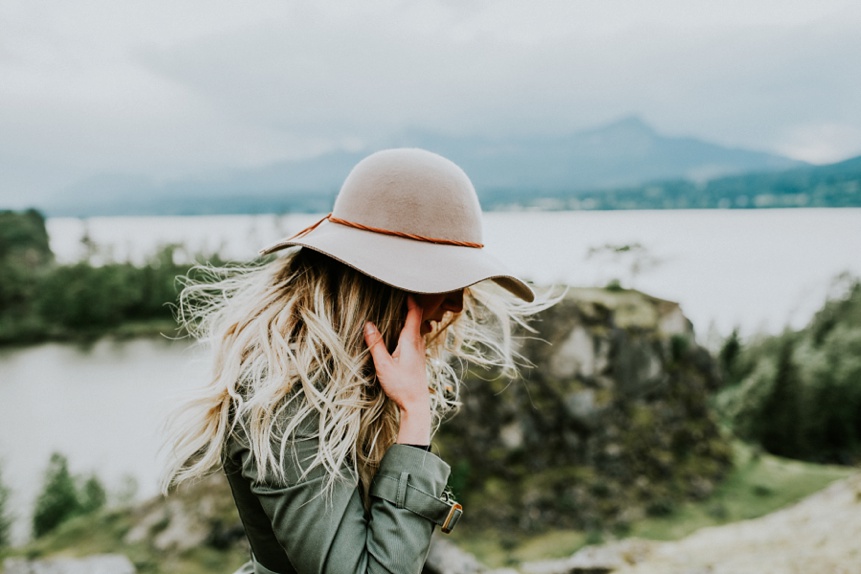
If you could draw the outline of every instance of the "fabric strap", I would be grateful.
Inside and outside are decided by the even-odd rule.
[[[446,498],[440,498],[422,491],[409,483],[409,473],[403,472],[398,476],[379,474],[375,477],[370,491],[371,495],[385,500],[401,508],[405,508],[429,520],[442,527],[442,532],[449,533],[461,518],[463,512],[461,505],[454,501]]]
[[[330,213],[321,219],[290,237],[289,240],[300,238],[306,235],[315,229],[324,221],[329,221],[334,223],[367,231],[438,244],[461,246],[481,249],[485,246],[480,243],[432,237],[386,229],[370,226],[337,217]]]

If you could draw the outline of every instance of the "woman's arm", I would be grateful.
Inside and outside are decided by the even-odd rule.
[[[429,444],[432,421],[430,407],[430,396],[427,382],[425,344],[420,331],[423,311],[411,295],[407,299],[408,310],[404,326],[400,334],[397,347],[390,355],[377,328],[370,322],[365,325],[365,340],[371,354],[378,379],[386,395],[400,408],[400,424],[397,442],[403,444]]]
[[[397,574],[420,573],[426,558],[434,525],[444,523],[450,513],[456,521],[459,515],[445,499],[444,493],[449,473],[449,466],[433,454],[404,445],[393,445],[385,455],[371,488],[370,508],[366,515],[356,483],[346,480],[336,485],[330,497],[322,496],[323,470],[283,488],[252,482],[252,489],[272,525],[273,532],[298,573],[390,573]],[[316,450],[316,440],[309,439],[296,442],[296,453],[300,458]]]

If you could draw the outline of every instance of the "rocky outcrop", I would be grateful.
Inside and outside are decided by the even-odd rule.
[[[470,371],[465,379],[461,412],[443,426],[437,442],[453,468],[452,487],[465,503],[464,519],[472,524],[535,531],[551,527],[623,530],[628,522],[644,513],[659,514],[667,512],[681,499],[707,496],[730,465],[730,450],[707,406],[709,393],[719,385],[717,370],[709,354],[696,344],[692,327],[675,303],[653,298],[638,292],[595,289],[571,289],[560,303],[543,313],[534,324],[538,334],[525,340],[520,351],[535,367],[523,370],[523,379],[515,382],[492,377],[489,373]]]
[[[106,554],[104,555],[96,555],[80,558],[59,558],[32,560],[23,558],[7,558],[3,564],[5,574],[137,574],[134,566],[126,556],[118,554]]]
[[[236,544],[246,545],[246,539],[227,483],[222,474],[218,473],[195,485],[181,487],[177,494],[164,499],[160,497],[151,500],[135,509],[133,518],[134,526],[126,533],[123,542],[128,545],[145,543],[160,552],[179,553],[202,546],[224,549]]]

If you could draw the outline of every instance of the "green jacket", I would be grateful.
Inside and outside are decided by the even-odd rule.
[[[337,484],[331,497],[327,498],[320,494],[326,471],[319,467],[303,479],[299,479],[300,469],[291,465],[286,469],[287,484],[267,482],[261,479],[244,437],[235,435],[228,443],[224,466],[242,522],[252,550],[252,560],[237,572],[260,574],[387,573],[399,574],[420,573],[426,558],[434,525],[439,524],[449,531],[461,516],[461,508],[444,494],[450,470],[449,466],[434,454],[411,446],[395,444],[387,451],[370,489],[371,501],[369,510],[365,510],[356,481],[342,481]],[[306,460],[316,452],[319,440],[315,437],[298,435],[293,442],[294,452],[286,452],[285,461]]]

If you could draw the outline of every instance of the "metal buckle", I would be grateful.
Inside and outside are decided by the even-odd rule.
[[[457,521],[455,517],[458,510],[462,515],[462,505],[456,502],[454,502],[451,507],[447,516],[441,528],[441,533],[447,534],[451,532],[455,525]]]

